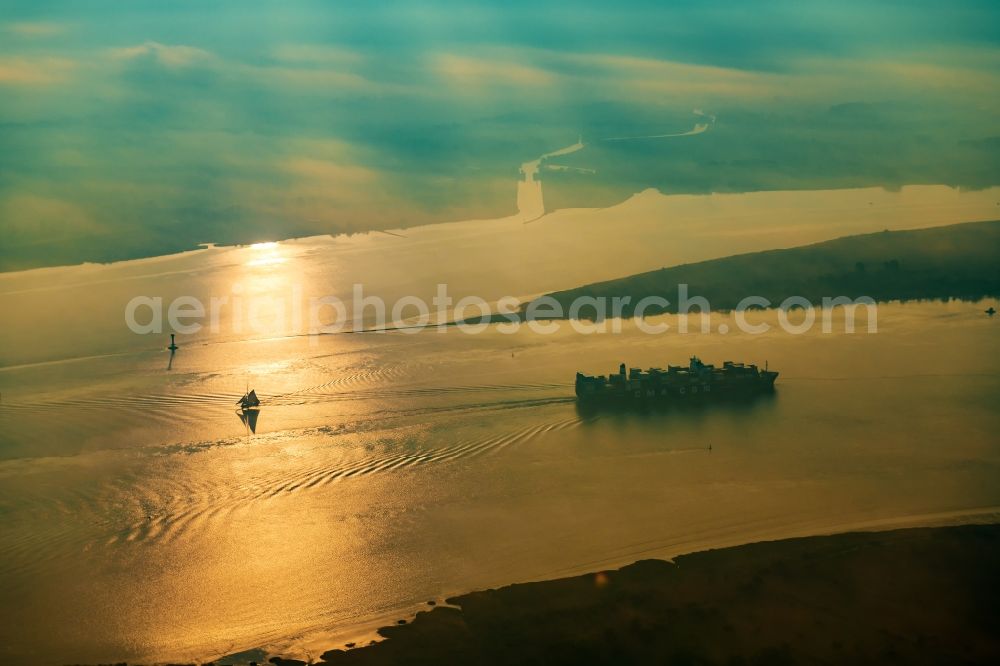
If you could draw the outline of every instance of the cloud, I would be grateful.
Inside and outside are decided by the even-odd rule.
[[[112,58],[118,60],[145,60],[152,61],[169,68],[181,68],[203,63],[213,60],[214,56],[209,52],[199,48],[185,45],[167,45],[152,41],[148,41],[136,46],[111,49],[109,53]]]
[[[376,179],[376,173],[363,167],[307,157],[296,157],[285,161],[281,166],[284,171],[309,181],[319,181],[332,190],[345,185],[357,186],[372,184]]]
[[[577,74],[591,80],[597,80],[628,87],[641,91],[660,93],[699,94],[706,93],[725,96],[754,97],[771,94],[782,85],[783,75],[715,66],[694,64],[665,60],[610,54],[578,53],[555,57],[576,69]]]
[[[148,41],[142,44],[109,50],[109,55],[114,60],[141,66],[152,66],[177,72],[197,69],[219,75],[224,75],[230,80],[284,87],[335,90],[370,86],[370,82],[352,72],[344,71],[344,64],[357,61],[360,57],[346,50],[311,46],[281,47],[273,51],[277,64],[259,64],[243,61],[223,59],[204,49],[186,45],[168,45],[153,41]]]
[[[61,34],[68,30],[68,26],[64,23],[48,22],[40,22],[20,22],[10,23],[2,27],[4,31],[21,37],[30,38],[40,38],[49,37]]]
[[[505,62],[492,59],[470,57],[453,54],[439,54],[432,57],[431,68],[438,76],[450,83],[466,86],[485,86],[496,85],[540,87],[551,84],[555,78],[551,73],[543,69],[510,61]]]
[[[58,199],[27,193],[18,193],[0,199],[0,218],[4,218],[4,233],[15,242],[19,241],[74,237],[100,231],[100,228],[82,208],[76,204]]]
[[[76,64],[71,60],[63,58],[45,57],[41,58],[33,57],[0,57],[0,85],[45,85],[63,82],[75,68]]]
[[[278,61],[290,63],[320,65],[356,65],[362,61],[363,57],[359,52],[352,50],[335,46],[310,44],[283,44],[272,49],[272,55]]]
[[[874,91],[883,99],[900,96],[931,101],[956,100],[959,96],[975,102],[997,102],[996,92],[1000,87],[1000,58],[993,50],[975,49],[940,53],[898,54],[892,58],[802,58],[793,65],[787,79],[795,82],[795,89],[800,97],[829,97],[832,90],[844,98],[871,98]]]
[[[879,21],[857,21],[867,7],[811,4],[815,12],[776,5],[753,12],[731,11],[741,3],[630,3],[584,12],[574,3],[487,4],[419,3],[389,13],[366,8],[267,7],[248,21],[237,4],[181,4],[168,13],[145,7],[96,7],[84,20],[71,4],[55,3],[38,23],[33,3],[23,0],[24,13],[6,12],[0,33],[0,207],[4,196],[30,193],[79,206],[104,226],[118,253],[88,255],[97,245],[64,256],[100,257],[128,252],[158,253],[206,239],[302,232],[302,220],[322,220],[328,229],[505,215],[513,208],[517,166],[529,157],[584,137],[657,135],[686,129],[695,105],[721,118],[708,134],[688,141],[595,144],[561,165],[598,169],[596,177],[553,171],[546,187],[553,206],[606,205],[648,186],[687,192],[941,182],[975,186],[996,184],[996,152],[971,143],[996,134],[1000,63],[987,19],[998,12],[978,4],[968,13],[925,7],[877,11]],[[34,220],[59,218],[58,204],[20,201]],[[36,261],[52,261],[43,247],[50,229],[26,225],[24,234],[37,233]]]
[[[349,49],[336,46],[309,44],[283,44],[272,49],[271,54],[277,64],[257,66],[246,65],[244,69],[247,76],[282,85],[321,88],[350,88],[371,87],[372,83],[350,70],[363,62],[364,58],[359,52]]]
[[[964,67],[926,63],[902,62],[880,62],[873,65],[872,70],[883,74],[891,80],[910,86],[957,89],[980,94],[987,91],[995,91],[1000,83],[1000,79],[995,70],[986,71]]]
[[[255,66],[248,65],[238,68],[250,79],[278,86],[288,86],[298,88],[332,91],[347,88],[355,89],[364,87],[369,88],[375,87],[369,81],[362,77],[352,73],[320,68],[309,68],[274,66]]]

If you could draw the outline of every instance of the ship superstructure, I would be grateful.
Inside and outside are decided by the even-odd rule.
[[[772,390],[779,373],[756,365],[725,361],[721,367],[703,363],[696,355],[690,359],[688,367],[668,365],[666,369],[658,368],[641,369],[637,368],[627,369],[624,363],[620,365],[618,373],[605,376],[590,376],[577,372],[575,384],[576,394],[580,400],[651,401],[688,399],[752,393]]]

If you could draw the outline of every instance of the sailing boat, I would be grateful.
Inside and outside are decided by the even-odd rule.
[[[260,409],[260,401],[255,392],[247,387],[247,391],[236,403],[239,407],[238,416],[245,426],[253,433],[255,432]]]
[[[258,409],[261,403],[254,390],[248,390],[243,397],[242,397],[235,403],[244,411]]]

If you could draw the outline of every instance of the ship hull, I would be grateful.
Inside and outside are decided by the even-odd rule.
[[[636,389],[617,390],[611,387],[595,390],[590,390],[577,384],[576,397],[580,402],[644,403],[698,401],[705,401],[735,396],[743,396],[773,392],[775,378],[728,384],[705,384],[674,386],[647,387]]]

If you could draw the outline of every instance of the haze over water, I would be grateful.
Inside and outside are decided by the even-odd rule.
[[[741,335],[727,315],[714,314],[712,334],[643,335],[626,321],[621,334],[578,335],[566,323],[557,335],[439,332],[303,336],[294,323],[274,320],[266,330],[235,332],[228,317],[219,331],[179,337],[181,348],[170,361],[166,336],[133,335],[124,325],[124,304],[135,295],[231,294],[285,296],[295,284],[307,295],[335,294],[349,300],[351,282],[390,299],[409,293],[430,298],[437,283],[447,281],[453,295],[524,295],[687,261],[862,232],[990,218],[997,191],[960,193],[944,188],[906,188],[901,193],[867,190],[667,198],[649,191],[611,209],[563,211],[526,225],[520,217],[412,229],[401,233],[214,249],[142,261],[0,274],[0,307],[25,313],[0,330],[0,549],[1,656],[11,662],[205,659],[260,646],[306,656],[364,635],[381,621],[394,621],[430,599],[514,582],[555,577],[711,547],[860,527],[982,519],[1000,512],[998,417],[1000,366],[995,323],[981,314],[987,303],[881,305],[877,333],[832,333]],[[608,373],[624,361],[639,368],[683,363],[695,353],[707,362],[765,362],[781,372],[776,393],[750,403],[648,413],[586,413],[573,400],[573,372]],[[265,402],[255,433],[249,433],[232,408],[249,383]],[[553,244],[575,225],[587,233]],[[648,237],[655,252],[633,242]]]
[[[273,2],[8,2],[0,17],[0,663],[23,666],[76,663],[265,662],[271,654],[304,658],[372,638],[374,631],[450,595],[764,539],[892,526],[1000,520],[1000,366],[994,301],[881,304],[875,333],[834,316],[832,332],[786,333],[775,310],[748,313],[773,328],[761,336],[744,333],[730,315],[713,313],[710,332],[681,335],[676,316],[660,317],[672,330],[651,336],[620,320],[621,332],[584,335],[564,320],[557,333],[416,329],[415,299],[431,304],[444,284],[452,304],[469,296],[497,304],[619,279],[636,297],[685,272],[721,298],[751,290],[817,296],[820,284],[864,285],[874,295],[996,294],[995,223],[909,234],[881,234],[1000,218],[1000,4],[971,0],[949,2],[791,1],[395,0],[391,3]],[[574,374],[685,364],[695,354],[709,364],[744,360],[780,372],[775,393],[751,401],[625,412],[581,410],[574,397]],[[336,313],[328,306],[313,320],[309,302],[332,296],[344,303],[347,329],[380,327],[372,296],[388,305],[391,331],[309,335]],[[861,235],[836,248],[763,254],[706,267],[662,268]],[[207,309],[197,331],[170,320],[172,305]],[[263,402],[257,418],[234,410],[251,387]],[[830,642],[819,622],[817,634],[840,655],[863,633]],[[780,655],[795,638],[771,620]],[[431,322],[477,316],[446,307]],[[942,625],[957,653],[971,643]]]

